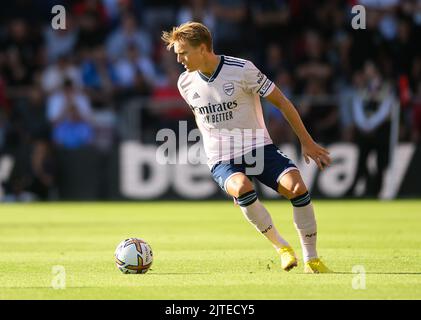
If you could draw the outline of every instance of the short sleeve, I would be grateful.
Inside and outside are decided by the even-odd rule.
[[[275,87],[274,83],[269,79],[251,62],[247,61],[245,65],[244,76],[244,82],[245,90],[250,93],[257,94],[262,97],[265,97],[269,95]]]

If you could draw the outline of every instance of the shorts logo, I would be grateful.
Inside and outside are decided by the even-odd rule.
[[[231,96],[233,94],[234,90],[234,84],[231,82],[227,83],[226,82],[223,86],[223,89],[225,93],[229,96]]]
[[[279,150],[277,150],[277,153],[283,156],[286,156]]]

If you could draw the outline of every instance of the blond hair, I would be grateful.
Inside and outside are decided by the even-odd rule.
[[[188,42],[191,46],[196,47],[203,43],[207,46],[208,51],[212,52],[213,48],[212,41],[212,36],[209,30],[206,26],[201,23],[189,21],[180,25],[177,27],[173,27],[171,31],[163,31],[161,38],[167,45],[167,49],[170,50],[174,45],[176,41],[184,42]]]

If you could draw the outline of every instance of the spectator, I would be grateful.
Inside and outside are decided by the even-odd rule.
[[[412,101],[412,129],[411,140],[416,143],[419,144],[421,143],[421,82],[420,80],[417,84],[415,93],[414,94]]]
[[[10,179],[5,185],[6,194],[3,201],[8,202],[18,202],[43,201],[51,199],[52,194],[55,184],[55,164],[51,149],[47,141],[43,140],[37,140],[32,144],[23,144],[13,153],[14,159],[14,163]]]
[[[106,154],[112,151],[112,147],[113,147],[117,137],[116,133],[117,125],[117,117],[116,113],[112,108],[108,107],[100,110],[95,110],[93,116],[92,123],[94,131],[94,136],[93,145],[100,151]]]
[[[106,26],[108,23],[108,18],[106,10],[102,0],[76,0],[72,7],[72,11],[76,18],[81,18],[87,14],[92,15],[98,23],[102,26]]]
[[[13,144],[10,143],[11,135],[9,132],[8,142],[9,146],[6,151],[6,152],[11,158],[13,162],[9,178],[4,184],[5,195],[2,200],[6,202],[27,202],[35,200],[34,195],[27,190],[30,184],[31,175],[30,172],[30,164],[31,144],[25,139],[19,139],[18,134],[15,127],[14,130]]]
[[[396,39],[390,43],[394,63],[396,70],[395,69],[396,74],[404,74],[409,75],[411,71],[411,65],[414,60],[416,55],[421,53],[417,48],[418,44],[413,41],[413,37],[411,34],[411,26],[409,22],[405,20],[400,20],[398,24],[398,28],[397,35]]]
[[[113,30],[121,24],[121,18],[134,11],[138,20],[141,16],[141,14],[145,9],[142,4],[142,1],[132,0],[103,0],[104,9],[106,14],[109,26]]]
[[[378,49],[382,46],[384,41],[378,29],[378,25],[381,18],[381,16],[379,12],[375,10],[367,10],[366,24],[366,28],[364,31],[351,29],[350,61],[352,70],[358,70],[363,68],[364,64],[367,59],[375,61]]]
[[[0,11],[0,21],[8,21],[8,19],[21,19],[25,21],[31,25],[36,25],[39,21],[42,16],[41,11],[42,13],[40,2],[28,0],[16,0],[8,3],[8,5],[3,7]],[[50,14],[52,6],[49,6]],[[58,2],[61,0],[54,0],[54,2]],[[47,2],[45,0],[41,2]]]
[[[212,12],[209,8],[209,1],[205,0],[188,0],[183,2],[183,4],[177,13],[177,25],[190,21],[195,21],[203,23],[211,30],[214,30],[215,22],[215,18],[212,13]]]
[[[308,30],[304,36],[305,45],[302,57],[298,63],[296,71],[296,76],[302,90],[306,87],[306,81],[313,80],[321,82],[320,86],[324,87],[328,87],[330,83],[332,74],[332,68],[326,56],[325,44],[321,37],[321,35],[312,30]]]
[[[8,25],[7,35],[1,44],[2,50],[5,54],[6,63],[3,67],[3,75],[6,81],[10,85],[19,86],[31,84],[34,72],[39,62],[40,56],[40,42],[36,33],[37,32],[30,32],[27,22],[19,18],[11,20],[11,21]]]
[[[49,25],[44,28],[44,35],[47,60],[49,63],[53,63],[60,57],[74,52],[75,47],[78,37],[74,24],[73,18],[69,13],[66,17],[66,29],[59,29],[55,30]]]
[[[22,98],[20,102],[16,105],[15,109],[15,113],[18,113],[17,117],[21,123],[23,133],[26,137],[26,139],[48,139],[50,134],[50,125],[46,117],[46,111],[45,98],[42,91],[39,87],[34,86],[29,89],[28,95]]]
[[[271,79],[275,79],[279,73],[285,70],[290,70],[290,66],[286,62],[285,52],[281,46],[277,43],[270,43],[266,48],[265,54],[264,65],[264,72],[267,77]]]
[[[7,98],[6,88],[6,84],[3,78],[0,75],[0,110],[2,110],[2,112],[9,113],[10,113],[11,106],[10,105],[10,101],[8,97]]]
[[[52,199],[52,193],[55,186],[55,162],[49,142],[46,140],[36,140],[33,145],[30,157],[30,172],[27,190],[33,194],[36,200],[41,200],[43,201]]]
[[[94,136],[93,126],[91,125],[92,113],[90,102],[86,95],[78,91],[70,80],[66,80],[62,90],[50,96],[47,105],[47,113],[48,119],[52,125],[52,137],[54,142],[59,146],[70,149],[79,148],[83,146],[91,144]]]
[[[136,19],[134,15],[128,14],[122,18],[122,22],[120,27],[115,31],[111,34],[107,40],[107,50],[109,58],[113,60],[117,60],[124,57],[127,51],[130,46],[135,46],[139,51],[141,55],[146,57],[150,57],[152,52],[152,43],[149,34],[144,31],[138,27]]]
[[[83,53],[84,50],[88,50],[100,45],[103,43],[106,37],[106,26],[102,25],[100,18],[96,13],[90,11],[86,11],[78,20],[78,27],[79,25],[78,36],[76,46],[79,52]]]
[[[117,61],[115,65],[117,83],[120,98],[129,97],[136,95],[144,96],[149,95],[152,87],[156,80],[156,75],[153,64],[148,57],[140,54],[137,47],[133,45],[128,47],[126,57],[123,58]]]
[[[159,37],[162,30],[173,24],[175,20],[176,9],[178,5],[178,1],[158,0],[142,0],[142,15],[141,20],[145,27],[148,32],[154,37]]]
[[[324,143],[331,143],[337,140],[339,134],[338,113],[338,109],[334,102],[327,95],[327,91],[323,82],[316,79],[310,79],[306,82],[306,86],[303,95],[303,99],[298,107],[302,116],[303,120],[307,125],[309,132],[317,136],[320,141]]]
[[[283,42],[289,30],[288,25],[290,14],[288,1],[284,0],[279,1],[275,0],[260,1],[258,0],[251,0],[251,12],[255,26],[256,36],[255,34],[256,43],[262,50],[266,49],[268,45],[271,45],[274,40],[274,35],[277,35],[276,38]]]
[[[0,76],[0,152],[3,152],[5,148],[6,143],[6,139],[9,122],[8,116],[10,113],[10,103],[5,91],[5,84],[2,78]]]
[[[356,141],[358,142],[360,153],[358,163],[357,171],[354,182],[349,191],[352,192],[359,179],[367,176],[365,196],[378,196],[383,184],[383,176],[389,163],[390,117],[392,106],[395,101],[393,93],[389,84],[382,77],[376,66],[371,62],[366,62],[364,69],[364,88],[355,93],[353,101],[353,112],[356,129]],[[368,170],[367,161],[369,154],[375,150],[377,158],[377,166],[376,170],[373,174]]]
[[[106,51],[104,46],[97,46],[87,53],[87,57],[82,62],[80,67],[83,85],[91,100],[94,108],[101,108],[103,105],[108,104],[113,101],[115,88],[118,84],[118,78],[116,69],[106,55]]]
[[[48,94],[52,94],[63,86],[65,79],[70,79],[74,85],[78,88],[82,88],[82,81],[80,73],[78,68],[71,62],[71,57],[67,54],[59,56],[57,62],[53,64],[48,66],[44,71],[41,77],[42,87],[44,91]]]
[[[241,54],[240,50],[245,50],[247,47],[247,27],[246,25],[247,9],[245,0],[212,0],[211,10],[215,18],[214,40],[216,52],[225,52],[229,55],[233,55],[235,56]]]

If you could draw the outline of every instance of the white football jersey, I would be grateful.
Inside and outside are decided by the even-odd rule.
[[[178,82],[178,88],[182,96],[194,113],[197,125],[201,133],[206,154],[208,158],[208,164],[211,168],[217,162],[236,158],[245,154],[256,148],[273,143],[266,128],[259,97],[265,97],[271,93],[275,86],[253,63],[247,60],[222,55],[218,66],[212,76],[208,78],[199,71],[190,72],[186,71],[180,75]]]

